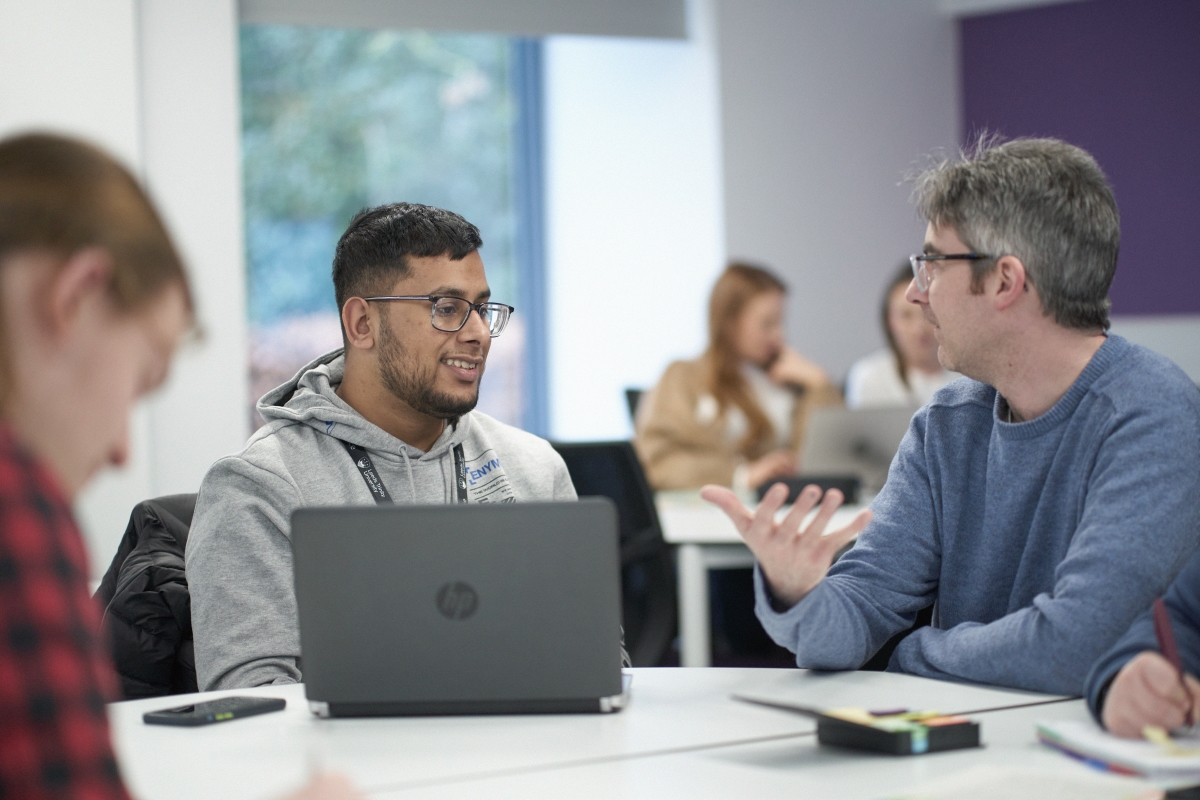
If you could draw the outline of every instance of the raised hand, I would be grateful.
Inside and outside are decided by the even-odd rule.
[[[803,356],[792,348],[784,346],[768,368],[767,374],[771,381],[779,385],[789,385],[805,388],[813,388],[825,385],[830,382],[827,374],[819,365]]]
[[[756,488],[769,480],[776,479],[795,474],[797,467],[797,459],[795,454],[788,450],[777,450],[766,454],[758,459],[747,464],[747,483],[750,488]]]
[[[751,512],[730,489],[713,485],[705,486],[701,492],[702,498],[720,507],[733,522],[758,562],[776,600],[790,607],[798,602],[824,578],[837,551],[856,537],[872,519],[870,510],[863,510],[846,526],[825,535],[825,529],[845,498],[839,490],[831,489],[822,497],[821,489],[813,484],[805,487],[784,519],[778,523],[774,519],[788,497],[787,487],[777,483],[765,495],[755,511]],[[802,527],[803,519],[819,502],[819,511],[809,524]]]
[[[1143,727],[1153,725],[1169,730],[1183,726],[1192,709],[1200,710],[1200,683],[1192,675],[1185,675],[1186,691],[1180,681],[1178,672],[1162,655],[1153,651],[1145,651],[1133,658],[1121,669],[1113,680],[1105,699],[1101,716],[1106,728],[1115,735],[1131,738],[1141,738]]]

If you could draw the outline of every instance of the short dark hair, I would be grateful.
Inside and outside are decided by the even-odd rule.
[[[1028,281],[1037,289],[1044,311],[1063,327],[1088,330],[1108,329],[1108,292],[1115,273],[1120,241],[1119,217],[1114,195],[1101,168],[1085,150],[1055,139],[1016,139],[1002,144],[997,136],[982,135],[972,152],[964,153],[960,159],[943,161],[916,178],[915,197],[922,216],[936,227],[952,227],[966,246],[992,256],[1014,255],[1023,261]],[[982,288],[982,279],[995,265],[994,259],[973,262],[973,283]]]
[[[332,274],[339,312],[350,297],[386,294],[394,284],[409,272],[407,257],[432,257],[446,255],[452,260],[459,260],[483,246],[479,229],[458,214],[432,206],[400,202],[362,210],[352,220],[336,246]]]

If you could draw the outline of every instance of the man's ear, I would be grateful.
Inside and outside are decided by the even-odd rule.
[[[81,311],[89,299],[102,295],[108,291],[115,265],[112,255],[105,249],[98,247],[88,247],[74,252],[50,279],[47,303],[44,308],[45,320],[52,335],[57,336],[70,329],[77,320]]]
[[[371,350],[376,344],[376,326],[379,322],[373,318],[370,304],[361,297],[350,297],[342,307],[341,318],[348,346],[361,350]]]
[[[1017,256],[1005,255],[1000,258],[992,274],[992,290],[995,301],[996,309],[1001,310],[1009,308],[1024,296],[1029,286],[1024,265]]]

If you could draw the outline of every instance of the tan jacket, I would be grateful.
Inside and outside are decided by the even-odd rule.
[[[754,451],[742,453],[726,436],[726,414],[722,412],[709,422],[699,420],[698,408],[702,402],[714,402],[707,389],[706,366],[702,359],[674,362],[668,367],[656,387],[643,398],[639,410],[634,444],[652,487],[656,490],[694,489],[709,483],[731,486],[736,467],[762,456],[774,448],[771,444]],[[841,394],[834,386],[827,386],[797,394],[793,410],[789,448],[799,453],[809,410],[813,407],[842,404]]]

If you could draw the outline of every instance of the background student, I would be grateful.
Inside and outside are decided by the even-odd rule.
[[[0,795],[7,798],[128,798],[112,750],[105,706],[116,690],[116,678],[99,636],[100,612],[88,594],[86,550],[69,505],[78,492],[103,467],[123,464],[128,456],[129,415],[135,401],[164,382],[177,343],[193,323],[192,299],[180,259],[158,215],[132,176],[100,151],[71,140],[45,135],[29,135],[0,141],[0,739]],[[359,796],[343,778],[321,778],[293,798],[346,798]]]
[[[906,259],[897,269],[884,293],[881,305],[881,324],[888,347],[862,358],[851,367],[846,380],[846,405],[851,408],[895,406],[921,406],[930,401],[937,390],[961,376],[943,367],[937,359],[938,344],[934,334],[934,326],[924,316],[919,306],[906,300],[905,293],[912,279],[911,267]]]
[[[635,444],[651,485],[657,490],[689,489],[712,483],[743,489],[754,488],[769,480],[794,473],[808,410],[817,405],[841,404],[840,394],[822,369],[785,344],[783,326],[786,285],[769,271],[754,266],[733,262],[714,284],[709,305],[709,346],[698,359],[672,363],[640,408]]]

